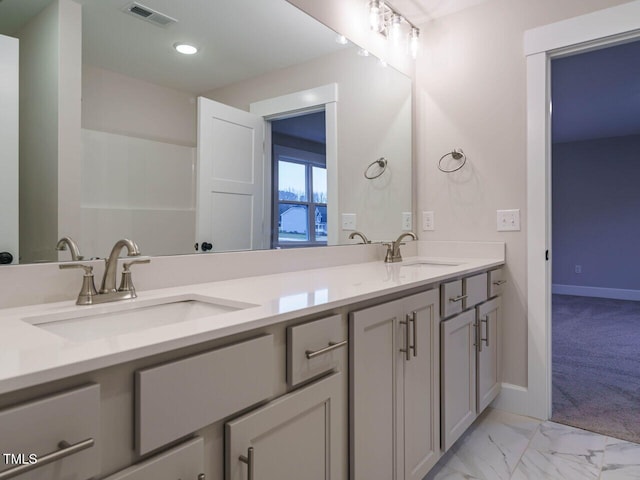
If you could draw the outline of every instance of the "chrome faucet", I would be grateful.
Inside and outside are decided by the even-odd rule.
[[[418,238],[415,233],[410,231],[402,233],[395,241],[382,244],[387,247],[387,250],[384,261],[386,263],[394,263],[402,261],[402,258],[400,250],[400,246],[403,245],[402,240],[406,237],[410,237],[414,240],[417,240]]]
[[[93,272],[93,266],[76,263],[66,263],[58,265],[60,269],[66,269],[79,268],[84,270],[84,274],[82,287],[77,299],[76,305],[89,305],[127,299],[137,298],[137,295],[131,277],[130,267],[135,264],[149,263],[151,259],[140,257],[140,251],[136,243],[128,239],[123,239],[116,242],[109,256],[105,261],[105,269],[100,290],[96,291]],[[123,263],[122,279],[119,287],[116,291],[115,282],[118,260],[120,253],[124,248],[127,248],[128,256],[135,257],[133,260]]]
[[[351,233],[348,238],[350,239],[354,239],[357,236],[359,236],[362,240],[364,244],[370,244],[371,242],[364,234],[358,231],[355,231]]]
[[[128,239],[120,239],[114,246],[108,258],[105,259],[105,269],[99,293],[103,294],[116,292],[116,275],[118,258],[122,249],[127,248],[128,256],[139,256],[140,254],[139,248],[136,243]]]
[[[65,251],[69,249],[72,261],[79,261],[85,259],[81,254],[80,256],[79,248],[76,242],[72,238],[68,236],[63,236],[58,242],[56,246],[56,250],[61,251]]]

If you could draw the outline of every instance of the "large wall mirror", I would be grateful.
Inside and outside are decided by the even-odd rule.
[[[373,241],[393,239],[403,230],[403,212],[411,212],[411,79],[373,57],[284,0],[140,0],[0,0],[0,141],[3,146],[0,152],[0,252],[11,252],[14,264],[69,260],[69,251],[55,250],[60,237],[73,236],[85,258],[105,257],[116,240],[126,237],[135,240],[147,256],[358,243],[348,238],[354,229],[363,232]],[[175,47],[183,42],[199,49],[192,56],[179,53]]]

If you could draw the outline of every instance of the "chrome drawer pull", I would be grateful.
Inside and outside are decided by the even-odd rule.
[[[505,280],[497,280],[499,281],[495,281],[494,280],[493,285],[498,286],[502,285],[508,282]]]
[[[329,342],[328,346],[322,349],[315,351],[307,350],[305,353],[307,359],[311,359],[315,357],[347,345],[348,341],[349,340],[345,340],[340,342]]]
[[[247,480],[254,480],[254,447],[249,447],[247,452],[247,456],[241,455],[239,457],[239,461],[243,462],[243,463],[247,464],[248,473],[247,474]]]
[[[467,295],[459,295],[461,296],[453,297],[449,298],[449,301],[452,302],[458,302],[462,300],[467,298],[469,296]]]
[[[38,462],[31,464],[19,465],[4,471],[0,473],[0,480],[6,480],[33,470],[71,455],[94,446],[95,442],[94,438],[88,438],[72,445],[65,441],[59,442],[58,446],[60,450],[55,451],[38,458]]]

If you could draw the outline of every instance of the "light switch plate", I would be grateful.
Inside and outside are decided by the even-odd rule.
[[[402,212],[402,230],[405,231],[411,231],[412,229],[412,213],[410,212]]]
[[[344,230],[351,231],[356,230],[357,226],[356,218],[356,214],[352,213],[343,213],[342,216],[342,229]]]
[[[423,231],[431,231],[435,230],[434,217],[434,212],[432,211],[423,211],[422,214],[422,227]]]
[[[520,231],[520,209],[513,209],[511,210],[497,210],[497,231]]]

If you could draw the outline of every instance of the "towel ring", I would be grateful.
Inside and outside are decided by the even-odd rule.
[[[380,157],[380,158],[370,163],[365,170],[364,174],[365,178],[370,179],[374,179],[380,177],[386,170],[388,162],[385,157]],[[374,174],[370,174],[371,167],[377,164],[381,170]]]
[[[467,158],[462,149],[458,148],[452,151],[447,153],[442,156],[438,162],[438,169],[445,173],[451,173],[459,170],[466,164]],[[442,165],[443,160],[447,157],[450,156],[455,160],[461,160],[461,163],[455,168],[448,170],[443,168]]]

